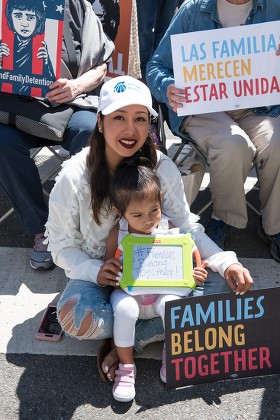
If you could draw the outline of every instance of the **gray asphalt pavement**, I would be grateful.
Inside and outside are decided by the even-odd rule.
[[[47,303],[56,299],[65,282],[64,274],[58,268],[48,273],[35,273],[28,265],[28,257],[33,240],[24,234],[18,218],[15,213],[0,225],[0,272],[1,276],[0,291],[0,420],[80,420],[117,418],[124,419],[211,419],[280,419],[279,375],[266,376],[224,381],[187,387],[182,389],[167,391],[159,378],[160,360],[160,345],[152,347],[136,359],[137,373],[136,398],[132,403],[123,404],[113,401],[110,384],[101,382],[96,366],[96,343],[82,343],[65,336],[59,344],[38,342],[34,338],[34,332]],[[248,264],[259,287],[278,286],[279,282],[280,266],[271,259],[267,248],[256,235],[256,229],[259,221],[257,216],[250,211],[248,228],[244,231],[234,230],[230,245],[244,263]],[[192,208],[195,211],[210,198],[209,188],[205,188],[198,196]],[[8,200],[0,190],[0,215],[10,207]],[[211,212],[210,208],[201,216],[201,222],[205,224]],[[257,190],[250,193],[250,198],[257,206]],[[48,189],[53,185],[50,181]]]
[[[111,384],[101,382],[96,369],[95,358],[91,357],[61,356],[25,355],[8,354],[0,358],[1,368],[0,397],[1,411],[0,418],[4,420],[43,420],[60,419],[64,420],[115,419],[164,419],[177,420],[198,419],[202,420],[217,419],[254,419],[271,420],[280,418],[279,383],[279,376],[247,378],[240,380],[233,380],[193,386],[176,390],[166,391],[158,376],[161,361],[149,359],[137,359],[137,380],[135,401],[131,403],[118,403],[112,399]]]

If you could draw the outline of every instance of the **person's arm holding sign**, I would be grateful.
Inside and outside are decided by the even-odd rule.
[[[121,271],[121,262],[115,258],[115,254],[118,247],[118,241],[117,243],[118,235],[118,230],[115,226],[110,232],[106,242],[106,252],[104,258],[104,264],[100,267],[99,272],[97,276],[97,284],[100,286],[108,286],[119,287],[119,277],[121,274],[120,269]]]
[[[103,82],[106,75],[107,69],[106,63],[102,63],[78,77],[76,79],[72,79],[60,78],[53,83],[49,86],[50,92],[46,95],[47,99],[52,102],[61,103],[65,103],[70,101],[74,99],[79,95],[83,93],[92,91],[97,87]]]

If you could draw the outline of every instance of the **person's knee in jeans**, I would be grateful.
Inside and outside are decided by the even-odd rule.
[[[62,147],[70,152],[70,155],[74,155],[80,151],[89,144],[90,138],[92,133],[95,128],[97,120],[97,115],[95,111],[81,109],[77,109],[74,113],[71,118],[65,131],[64,139],[61,145]]]

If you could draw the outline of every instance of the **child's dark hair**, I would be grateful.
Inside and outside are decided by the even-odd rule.
[[[32,36],[43,33],[45,29],[45,24],[46,16],[43,1],[37,0],[8,0],[7,2],[5,11],[9,28],[14,32],[15,30],[13,23],[12,16],[12,11],[15,9],[23,11],[25,10],[32,11],[35,13],[37,19],[36,24],[35,30]]]
[[[121,216],[123,216],[131,200],[141,201],[148,195],[153,197],[161,203],[161,188],[159,179],[152,168],[153,167],[151,163],[147,158],[139,157],[134,159],[130,158],[124,159],[117,168],[111,182],[111,199],[112,205],[116,207]]]

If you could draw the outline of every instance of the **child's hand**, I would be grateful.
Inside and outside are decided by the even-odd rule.
[[[3,60],[3,56],[9,56],[10,54],[10,50],[7,44],[0,42],[0,69],[2,68]]]
[[[193,271],[193,276],[195,281],[198,286],[202,286],[204,283],[206,279],[208,274],[205,269],[206,265],[207,267],[208,261],[205,261],[202,265],[201,267],[195,267]]]
[[[8,46],[8,44],[0,42],[0,56],[9,56],[10,54],[10,50]]]
[[[45,60],[44,61],[46,65],[48,62],[48,58],[49,58],[48,54],[48,50],[47,45],[45,41],[41,41],[42,47],[39,47],[38,50],[37,54],[37,58]]]
[[[97,284],[102,287],[107,286],[119,287],[119,281],[121,274],[121,270],[122,266],[120,261],[119,260],[115,258],[110,258],[112,259],[107,260],[100,268],[99,272],[97,276]]]

